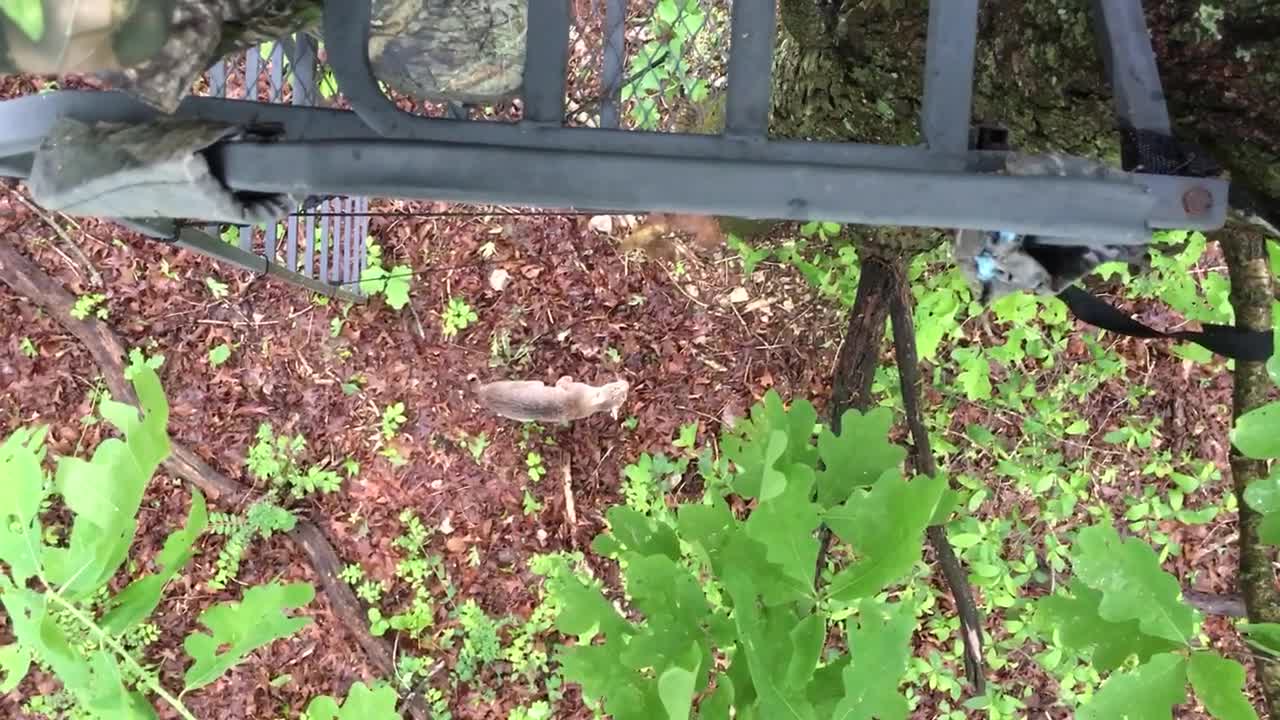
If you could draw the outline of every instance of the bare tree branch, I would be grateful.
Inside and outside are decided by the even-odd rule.
[[[915,330],[912,314],[910,290],[905,280],[900,280],[890,302],[890,310],[895,350],[906,417],[914,445],[916,468],[930,477],[937,476],[938,470],[920,407],[920,386],[921,376],[915,342]],[[966,677],[977,695],[985,693],[982,642],[982,621],[968,583],[967,574],[957,558],[942,526],[930,526],[926,533],[952,595],[961,623],[961,632],[964,649]]]

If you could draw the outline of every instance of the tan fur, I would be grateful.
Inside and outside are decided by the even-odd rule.
[[[472,393],[481,405],[495,414],[518,421],[555,422],[567,422],[584,418],[599,412],[609,412],[616,420],[620,406],[626,401],[629,388],[628,381],[620,380],[600,386],[594,386],[574,381],[568,376],[561,377],[553,387],[538,381],[502,381],[483,384],[476,375],[470,375],[467,380]]]

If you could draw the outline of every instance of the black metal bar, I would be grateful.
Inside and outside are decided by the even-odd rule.
[[[283,102],[285,84],[284,79],[284,56],[283,47],[280,42],[274,42],[270,55],[270,75],[271,95],[268,99],[273,102]]]
[[[319,143],[229,144],[215,147],[231,187],[262,192],[320,192],[543,207],[587,206],[622,211],[672,211],[754,218],[821,219],[862,224],[984,229],[995,227],[1021,233],[1093,237],[1115,243],[1148,242],[1150,227],[1171,227],[1152,215],[1159,201],[1140,182],[1144,176],[1133,175],[1134,182],[1073,178],[914,172],[876,168],[847,168],[787,163],[751,163],[602,154],[392,141],[352,142],[332,141]],[[1207,217],[1176,222],[1172,227],[1213,224]],[[617,176],[632,178],[628,183],[616,183]]]
[[[992,170],[1003,168],[1003,153],[934,153],[919,147],[778,140],[764,143],[700,134],[666,133],[655,134],[596,128],[539,128],[499,122],[460,122],[406,115],[391,106],[406,121],[396,126],[403,139],[573,151],[763,162],[801,162],[840,166],[851,165],[935,171]],[[158,113],[124,93],[87,91],[61,91],[0,102],[0,127],[6,128],[6,138],[0,138],[0,156],[35,151],[59,115],[112,122],[138,122],[158,117]],[[368,127],[355,113],[325,108],[308,108],[201,97],[186,97],[174,115],[240,124],[267,122],[283,125],[286,137],[293,140],[376,139],[384,136]]]
[[[296,53],[291,56],[294,82],[292,105],[315,105],[319,94],[316,82],[317,47],[313,38],[305,34],[296,36]]]
[[[302,274],[309,278],[314,278],[316,273],[314,260],[315,254],[316,218],[309,215],[304,215],[303,218],[306,222],[303,226],[304,232],[301,232],[304,244],[304,268],[301,270]],[[326,203],[320,206],[324,208],[324,212],[328,212],[328,204]]]
[[[601,85],[603,95],[600,112],[600,126],[604,128],[618,128],[620,124],[620,98],[626,52],[625,25],[625,0],[605,0],[605,12]]]
[[[536,124],[559,126],[563,124],[571,16],[569,0],[536,0],[528,4],[528,17],[526,39],[526,56],[523,81],[524,121]]]
[[[922,127],[925,141],[930,149],[946,152],[963,152],[968,146],[972,109],[972,92],[979,0],[930,0],[924,88]]]
[[[246,100],[256,101],[260,99],[258,84],[261,67],[261,58],[259,48],[255,46],[245,51],[245,63],[244,96]]]
[[[299,229],[302,218],[297,216],[293,216],[287,219],[286,238],[286,263],[288,268],[292,271],[297,272],[298,268],[297,256]]]
[[[1166,135],[1171,135],[1171,125],[1161,81],[1144,14],[1141,0],[1091,0],[1091,8],[1097,26],[1095,32],[1113,93],[1117,115],[1123,124],[1136,129],[1153,131]]]
[[[776,0],[737,0],[733,3],[726,108],[725,135],[764,138],[767,134],[771,100],[773,51],[776,31]]]

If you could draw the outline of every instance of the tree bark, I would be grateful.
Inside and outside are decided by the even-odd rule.
[[[1232,447],[1230,458],[1233,484],[1239,510],[1239,583],[1250,622],[1280,623],[1280,596],[1273,567],[1274,549],[1263,545],[1259,532],[1262,518],[1245,503],[1244,496],[1247,486],[1268,476],[1267,462],[1245,458]],[[1265,331],[1273,328],[1272,305],[1272,276],[1264,239],[1255,235],[1241,235],[1224,241],[1223,246],[1231,279],[1231,302],[1235,313],[1237,326],[1248,330]],[[1263,363],[1235,361],[1233,392],[1233,419],[1267,403],[1272,384]],[[1280,665],[1261,656],[1255,665],[1271,715],[1280,717]]]

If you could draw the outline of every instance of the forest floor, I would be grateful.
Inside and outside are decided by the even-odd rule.
[[[369,232],[390,259],[414,268],[409,305],[397,312],[380,297],[352,306],[131,235],[108,223],[41,218],[10,185],[0,188],[0,242],[14,245],[77,296],[101,295],[104,320],[131,346],[166,357],[159,374],[172,406],[170,434],[228,477],[261,490],[245,463],[262,424],[306,440],[305,460],[345,474],[339,493],[311,496],[293,510],[321,528],[344,563],[359,563],[366,577],[386,584],[383,613],[404,609],[412,594],[396,573],[411,510],[430,531],[422,555],[440,560],[429,583],[434,624],[421,643],[397,634],[397,652],[426,659],[428,682],[457,719],[507,720],[513,709],[551,697],[557,719],[590,717],[573,687],[558,685],[553,664],[535,660],[562,638],[534,621],[531,647],[506,655],[543,603],[542,580],[529,563],[546,552],[583,552],[594,573],[615,586],[616,567],[588,552],[609,508],[627,500],[625,469],[646,454],[679,457],[681,429],[696,424],[698,444],[715,441],[727,420],[741,416],[770,388],[785,398],[808,398],[824,415],[848,308],[817,290],[791,265],[767,260],[747,275],[737,254],[724,247],[673,264],[640,258],[620,248],[629,220],[377,201]],[[1054,362],[1021,360],[992,367],[988,378],[998,400],[1020,371],[1044,392],[1094,379],[1084,369],[1109,362],[1104,380],[1047,411],[968,397],[956,356],[1001,348],[1011,327],[985,316],[966,319],[925,366],[925,404],[945,473],[969,483],[973,522],[951,531],[973,535],[1010,522],[1001,565],[957,545],[976,580],[980,567],[1018,576],[1020,600],[1046,589],[1009,569],[1029,551],[1042,564],[1060,536],[1106,512],[1130,521],[1129,531],[1153,542],[1186,589],[1217,595],[1234,594],[1236,527],[1227,461],[1231,382],[1223,362],[1197,364],[1173,354],[1169,343],[1116,339],[1075,323]],[[32,301],[0,284],[0,436],[23,426],[47,424],[53,454],[85,454],[106,436],[103,423],[88,422],[105,386],[86,348]],[[315,623],[252,654],[215,683],[183,699],[201,719],[294,718],[317,693],[341,696],[352,682],[383,677],[321,593],[305,611]],[[207,534],[153,618],[160,634],[147,655],[175,687],[187,662],[181,643],[201,609],[240,597],[243,587],[276,579],[317,580],[307,557],[286,535],[252,543],[230,588],[209,590],[223,539]],[[616,422],[605,415],[534,431],[484,412],[464,392],[469,372],[487,379],[629,380],[631,393]],[[915,578],[937,592],[936,621],[917,632],[911,682],[916,718],[985,716],[958,706],[966,698],[951,603],[927,556]],[[1044,647],[1001,647],[989,680],[1026,703],[1028,717],[1068,718],[1062,683],[1039,664]],[[132,560],[145,568],[190,507],[190,488],[162,471],[147,492]],[[502,659],[481,665],[466,681],[459,677],[460,609],[470,600],[501,626]],[[1181,522],[1170,509],[1170,469],[1193,474],[1191,466],[1206,469],[1205,482],[1180,501],[1187,509],[1226,508],[1201,522]],[[0,717],[35,718],[22,703],[58,686],[51,678],[35,675],[0,700]],[[1210,617],[1204,629],[1211,646],[1253,667],[1229,617]],[[442,333],[442,313],[454,298],[465,301],[478,318],[451,338]],[[693,469],[659,492],[668,502],[699,497],[701,482]],[[1161,303],[1137,301],[1126,306],[1156,328],[1179,322]],[[987,635],[1007,641],[1016,611],[987,613]],[[906,440],[889,370],[877,392],[898,414],[893,439]],[[1038,438],[1028,428],[1078,423],[1088,430]],[[1005,461],[1043,463],[1039,475],[1013,478]],[[1197,274],[1224,273],[1212,250],[1199,260]],[[1065,498],[1080,505],[1043,518],[1044,503]],[[384,416],[402,402],[404,423],[384,433]],[[500,291],[489,283],[499,269],[511,278]],[[38,88],[6,86],[0,96],[32,93]],[[1207,717],[1197,707],[1183,706],[1177,717]],[[209,353],[224,344],[232,351],[220,364]],[[0,618],[0,646],[12,639]]]
[[[129,344],[166,356],[160,373],[172,404],[171,434],[231,478],[253,485],[244,461],[260,424],[307,439],[307,460],[339,468],[349,459],[360,467],[339,493],[308,501],[297,511],[323,528],[341,557],[394,589],[402,510],[413,510],[433,532],[426,552],[444,559],[435,618],[441,627],[457,625],[456,608],[471,598],[491,617],[523,621],[540,604],[540,580],[527,566],[537,553],[584,550],[603,527],[603,511],[621,501],[622,469],[645,452],[670,454],[682,424],[697,423],[700,439],[717,435],[726,416],[740,416],[771,387],[785,397],[810,397],[822,413],[845,320],[839,304],[822,298],[790,267],[767,263],[747,278],[729,251],[674,266],[621,255],[615,239],[584,216],[374,217],[371,232],[391,256],[416,268],[409,307],[396,313],[380,299],[346,308],[270,278],[257,278],[92,221],[67,229],[84,255],[80,258],[10,189],[0,199],[0,240],[17,246],[75,294],[103,293],[107,321]],[[93,360],[79,343],[30,301],[0,286],[0,433],[36,423],[50,425],[50,448],[57,454],[83,453],[103,439],[103,424],[84,424],[102,387]],[[308,611],[317,621],[296,635],[268,646],[187,701],[200,717],[237,718],[293,717],[315,693],[341,693],[350,682],[377,676],[346,629],[330,614],[322,595]],[[1225,461],[1229,375],[1175,358],[1158,345],[1122,341],[1128,367],[1117,386],[1141,384],[1151,390],[1140,412],[1154,419],[1165,448],[1213,461],[1225,479],[1200,494],[1219,499],[1228,486]],[[619,422],[604,415],[527,436],[520,425],[484,413],[464,393],[464,377],[473,371],[483,377],[627,379],[633,388]],[[221,540],[205,537],[194,562],[170,589],[156,621],[161,633],[152,657],[167,674],[183,670],[180,640],[201,608],[239,594],[237,582],[221,593],[206,588]],[[1204,525],[1159,524],[1185,550],[1165,563],[1190,587],[1212,593],[1232,592],[1234,514]],[[506,718],[510,708],[544,695],[541,677],[528,684],[499,661],[463,684],[436,673],[456,718]],[[187,509],[189,489],[163,475],[149,488],[136,547],[140,564],[151,558]],[[279,534],[246,553],[238,583],[312,578],[308,561]],[[1098,472],[1119,472],[1120,482],[1100,488],[1093,501],[1124,515],[1154,449],[1098,454]],[[976,422],[1015,442],[1025,419],[963,401],[952,415],[957,432]],[[1103,389],[1064,411],[1088,421],[1096,434],[1121,425],[1119,403]],[[465,297],[479,318],[451,340],[442,336],[440,312],[453,297]],[[391,441],[405,462],[398,467],[383,455],[382,411],[402,402],[407,421]],[[1053,686],[1044,677],[997,677],[1033,689],[1044,709],[1056,718]],[[47,681],[30,681],[0,701],[3,716],[20,718],[23,694],[50,689]],[[1228,620],[1212,619],[1206,628],[1213,642],[1238,657],[1240,646]],[[587,717],[571,688],[566,688],[554,717]],[[984,476],[986,461],[957,459],[947,469]],[[453,667],[453,649],[422,647],[434,662]],[[214,368],[208,351],[225,342],[234,349],[226,363]],[[993,501],[979,511],[990,518],[1023,510]],[[538,452],[546,475],[533,482],[528,471],[529,452]],[[512,277],[503,291],[492,290],[488,277],[500,268]],[[929,688],[922,688],[917,717],[931,717]],[[692,472],[676,494],[697,497],[698,483]],[[919,653],[950,647],[922,633]],[[483,434],[488,445],[473,456],[466,443]],[[507,335],[511,351],[493,351],[494,339]],[[383,604],[394,609],[399,598],[393,589]],[[536,640],[544,648],[556,635],[547,631]],[[487,242],[497,251],[486,260],[479,251]],[[571,495],[577,523],[565,510]],[[1154,307],[1142,317],[1159,323]]]

